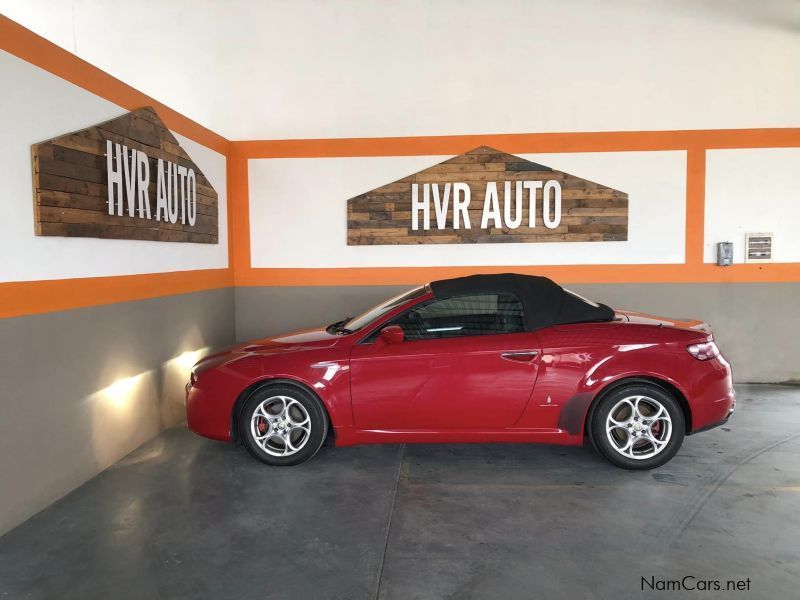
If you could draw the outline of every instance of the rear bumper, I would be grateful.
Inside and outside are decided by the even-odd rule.
[[[722,420],[703,427],[699,429],[695,429],[686,435],[692,435],[713,429],[721,426],[728,422],[734,411],[733,408],[730,411],[729,415]]]
[[[721,425],[729,420],[735,409],[735,393],[733,386],[730,366],[724,358],[720,357],[704,363],[707,369],[694,383],[688,395],[692,416],[692,423],[691,434],[707,430]]]

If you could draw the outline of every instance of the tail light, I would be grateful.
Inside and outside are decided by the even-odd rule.
[[[687,346],[687,351],[695,358],[702,361],[710,360],[720,356],[720,352],[715,342],[710,341],[700,343]]]

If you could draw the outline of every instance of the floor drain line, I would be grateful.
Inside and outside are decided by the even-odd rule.
[[[399,454],[398,466],[392,498],[390,506],[389,517],[386,529],[383,551],[381,558],[376,587],[374,592],[373,599],[377,600],[379,596],[386,557],[387,553],[394,510],[400,480],[402,472],[405,448],[405,444],[401,444]]]

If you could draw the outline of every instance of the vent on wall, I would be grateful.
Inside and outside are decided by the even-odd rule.
[[[749,263],[768,262],[772,262],[772,251],[773,233],[745,233],[746,238],[745,251],[746,249],[745,262]]]

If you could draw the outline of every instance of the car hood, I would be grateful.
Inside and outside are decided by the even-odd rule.
[[[341,339],[340,335],[328,333],[325,328],[316,328],[297,331],[252,341],[237,348],[239,352],[277,352],[298,351],[308,349],[316,349],[334,346]]]
[[[247,356],[293,352],[331,347],[337,344],[341,337],[335,334],[328,334],[325,328],[318,328],[299,331],[256,340],[233,346],[203,358],[194,365],[193,372],[199,374],[206,370],[240,360]]]

